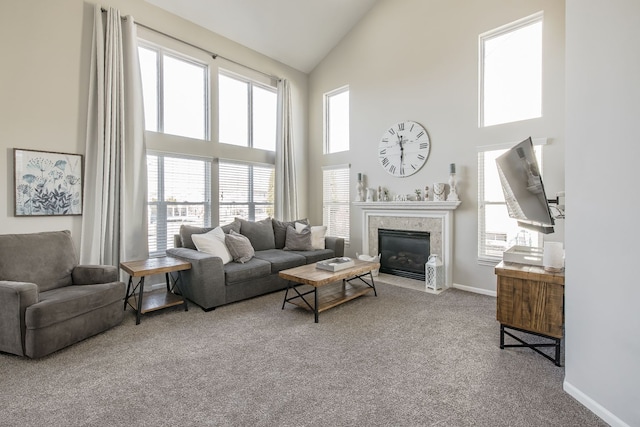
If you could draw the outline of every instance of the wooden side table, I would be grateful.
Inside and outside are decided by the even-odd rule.
[[[560,347],[564,329],[564,272],[554,273],[545,271],[543,267],[501,262],[494,270],[497,277],[497,319],[500,323],[500,348],[511,347],[528,347],[560,366]],[[530,344],[510,333],[506,329],[512,329],[545,338],[550,339],[551,343]],[[555,358],[540,351],[537,347],[555,347]],[[504,344],[504,338],[506,334],[521,344]]]
[[[160,309],[183,304],[185,311],[188,311],[187,300],[183,297],[175,294],[173,291],[176,287],[180,291],[180,272],[191,269],[191,263],[176,258],[168,257],[159,257],[136,261],[120,262],[120,268],[130,275],[129,279],[124,304],[125,311],[128,303],[136,312],[136,325],[140,324],[140,319],[142,314]],[[167,291],[161,290],[148,293],[148,295],[144,295],[144,286],[145,276],[165,273]],[[171,283],[171,272],[178,272],[178,277],[173,280],[173,286]],[[133,277],[139,277],[138,285],[133,285]]]

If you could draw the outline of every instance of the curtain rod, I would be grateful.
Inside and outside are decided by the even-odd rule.
[[[270,74],[264,72],[231,59],[210,51],[206,49],[186,41],[180,39],[176,37],[158,30],[150,27],[134,20],[134,22],[136,25],[164,36],[199,50],[206,53],[211,56],[214,60],[219,58],[253,71],[263,75],[269,78],[279,81],[281,78],[277,76]],[[101,12],[107,12],[107,9],[101,8]],[[126,20],[126,17],[121,17],[121,19]]]

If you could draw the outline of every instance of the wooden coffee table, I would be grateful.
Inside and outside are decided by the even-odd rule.
[[[279,276],[289,281],[282,306],[283,310],[287,302],[314,312],[315,323],[318,323],[319,313],[372,291],[377,296],[372,270],[380,269],[380,263],[364,261],[355,259],[352,267],[335,272],[318,269],[315,263],[280,271]],[[308,285],[314,288],[302,293],[297,287]],[[294,296],[288,297],[290,289],[296,292]],[[313,301],[309,301],[305,296],[313,294]],[[362,278],[368,275],[370,279],[370,283]]]
[[[173,291],[176,287],[180,290],[180,271],[191,269],[191,263],[176,258],[168,257],[158,257],[137,261],[121,262],[119,267],[130,275],[127,288],[124,304],[124,310],[129,304],[136,312],[136,324],[140,323],[141,314],[177,305],[183,304],[185,311],[188,311],[188,306],[185,298],[175,294]],[[145,296],[144,289],[145,276],[147,276],[165,273],[166,287],[166,292],[163,290],[150,292]],[[170,273],[178,271],[178,276],[171,286],[171,278]],[[138,285],[133,286],[133,277],[139,277]]]

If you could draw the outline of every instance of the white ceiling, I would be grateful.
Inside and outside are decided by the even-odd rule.
[[[371,8],[379,0],[179,0],[145,0],[148,2],[194,23],[301,71],[309,73]]]

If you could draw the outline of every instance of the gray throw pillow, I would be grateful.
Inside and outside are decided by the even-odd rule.
[[[275,248],[274,234],[271,217],[263,220],[254,222],[241,219],[239,219],[241,225],[240,229],[240,233],[248,238],[255,251],[271,249]]]
[[[225,234],[227,234],[232,230],[239,234],[240,230],[240,221],[237,217],[234,221],[228,224],[221,226],[221,227]]]
[[[197,249],[191,237],[192,234],[204,234],[214,229],[211,227],[204,227],[185,225],[181,225],[180,228],[179,233],[182,245],[182,247],[197,250]]]
[[[293,221],[281,221],[276,219],[272,219],[273,233],[274,231],[275,249],[283,249],[285,245],[286,241],[286,237],[287,227],[290,226],[295,227],[295,222],[303,223],[308,225],[308,219],[300,219]]]
[[[311,230],[310,226],[306,226],[305,228],[298,232],[294,227],[288,225],[286,235],[286,241],[285,245],[284,250],[307,251],[313,251]]]
[[[237,262],[244,263],[248,261],[255,255],[255,251],[247,237],[235,232],[232,229],[229,233],[225,235],[225,243],[234,261]]]

